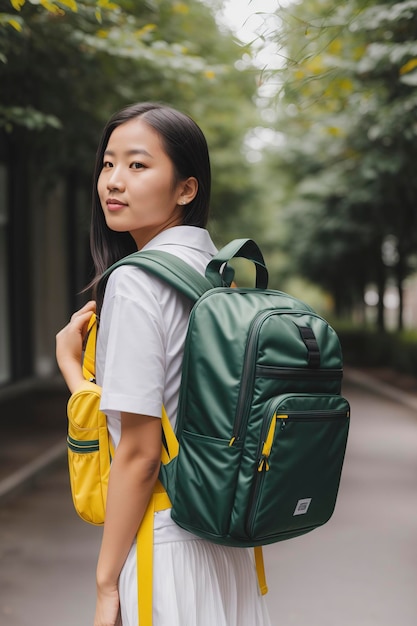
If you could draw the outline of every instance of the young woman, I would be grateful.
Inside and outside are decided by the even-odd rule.
[[[161,450],[161,412],[164,405],[171,422],[175,426],[184,342],[191,302],[162,281],[138,268],[123,266],[111,273],[102,302],[97,304],[100,322],[96,355],[97,381],[102,387],[101,410],[107,414],[108,425],[116,450],[111,467],[103,538],[97,566],[97,599],[94,626],[138,626],[138,611],[135,538],[158,476]],[[210,189],[210,165],[206,141],[199,127],[186,115],[160,104],[142,103],[125,108],[111,118],[104,130],[97,154],[92,215],[91,242],[97,281],[104,270],[117,260],[136,250],[151,249],[165,250],[183,259],[202,274],[216,250],[205,227],[208,218]],[[259,595],[255,568],[250,551],[211,544],[183,530],[173,522],[168,509],[154,514],[153,626],[270,626],[264,599]],[[73,315],[70,322],[57,336],[57,361],[70,390],[74,392],[83,380],[80,364],[82,342],[87,323],[96,304],[93,300]]]

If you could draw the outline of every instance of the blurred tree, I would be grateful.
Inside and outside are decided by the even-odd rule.
[[[241,150],[243,137],[256,118],[256,108],[252,98],[256,88],[253,72],[235,67],[245,50],[236,43],[231,33],[218,27],[210,7],[196,0],[185,3],[175,0],[89,0],[41,2],[17,0],[0,0],[0,137],[7,161],[29,180],[35,178],[47,189],[59,178],[67,178],[70,189],[83,184],[90,177],[98,135],[104,122],[114,110],[136,100],[155,100],[167,102],[191,114],[202,127],[208,137],[213,165],[214,228],[226,239],[229,232],[239,230],[238,216],[241,205],[254,191],[247,173],[249,166]]]
[[[397,283],[400,299],[398,326],[402,326],[402,284],[407,274],[415,268],[415,254],[417,247],[417,180],[413,173],[416,150],[417,120],[416,116],[417,52],[415,41],[417,22],[417,2],[413,0],[399,3],[387,2],[383,4],[354,0],[338,5],[328,0],[307,0],[278,11],[281,23],[278,39],[288,57],[280,74],[283,86],[277,99],[279,115],[276,124],[286,140],[275,152],[275,166],[285,173],[290,191],[284,231],[287,249],[294,268],[331,291],[339,312],[363,302],[364,286],[370,281],[378,283],[380,296],[378,326],[384,328],[383,296],[388,276],[393,275]]]

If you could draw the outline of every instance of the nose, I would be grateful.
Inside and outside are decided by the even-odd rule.
[[[113,190],[117,190],[121,191],[124,190],[125,186],[123,179],[120,172],[119,168],[113,167],[107,179],[107,188],[109,191]]]

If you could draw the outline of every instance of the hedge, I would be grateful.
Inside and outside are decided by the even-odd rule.
[[[417,332],[413,331],[393,332],[380,332],[366,328],[348,328],[344,326],[333,325],[339,336],[342,347],[344,362],[347,365],[366,367],[386,367],[407,374],[417,376]]]

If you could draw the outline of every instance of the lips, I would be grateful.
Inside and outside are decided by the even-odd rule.
[[[119,200],[114,198],[110,198],[106,200],[106,204],[109,211],[116,211],[120,210],[127,205]]]

